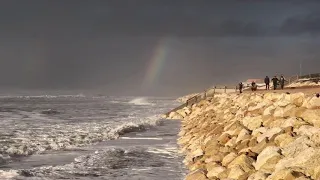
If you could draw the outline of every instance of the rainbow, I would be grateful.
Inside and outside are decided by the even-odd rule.
[[[161,72],[162,68],[163,70],[164,65],[169,53],[169,48],[170,44],[169,43],[168,38],[162,38],[157,44],[152,56],[150,59],[151,60],[148,62],[146,71],[145,75],[143,79],[143,87],[149,87],[157,81],[160,76]]]

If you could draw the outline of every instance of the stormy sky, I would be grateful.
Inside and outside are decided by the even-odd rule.
[[[61,89],[82,90],[98,90],[105,94],[112,95],[177,95],[202,90],[214,84],[231,84],[250,78],[262,78],[266,75],[270,76],[281,73],[287,76],[298,74],[300,61],[302,65],[302,74],[318,73],[320,64],[320,2],[315,0],[263,0],[257,1],[247,0],[106,0],[1,0],[0,8],[0,89],[55,90]],[[156,51],[162,48],[165,54],[158,68],[159,72],[147,84],[145,81],[150,63],[155,57]]]

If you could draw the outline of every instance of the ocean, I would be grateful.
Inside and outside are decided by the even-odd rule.
[[[160,115],[180,104],[172,98],[160,98],[150,97],[146,98],[126,97],[90,96],[78,95],[58,95],[56,96],[0,96],[0,179],[35,180],[52,180],[69,179],[92,180],[124,180],[128,179],[133,180],[181,180],[185,175],[185,170],[182,163],[182,158],[178,152],[176,141],[180,125],[179,121],[161,119]]]

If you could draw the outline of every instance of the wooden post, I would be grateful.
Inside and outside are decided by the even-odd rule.
[[[225,85],[225,89],[224,91],[226,94],[226,91],[227,87]]]
[[[213,92],[215,95],[216,86],[214,86],[214,92]]]

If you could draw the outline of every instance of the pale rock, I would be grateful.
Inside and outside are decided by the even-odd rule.
[[[267,179],[268,180],[293,180],[297,179],[293,176],[293,172],[290,170],[285,169],[278,171],[271,174]]]
[[[296,180],[310,180],[312,179],[302,176],[300,177],[294,179]]]
[[[303,105],[302,103],[302,107],[306,108],[310,108],[311,104],[310,106],[310,103],[309,103],[312,98],[310,97],[306,97],[304,100]]]
[[[268,127],[270,128],[281,127],[281,126],[283,123],[285,119],[281,118],[278,118],[274,119],[274,120],[270,122]]]
[[[228,141],[225,145],[225,146],[230,147],[235,147],[236,145],[236,137],[234,137]]]
[[[311,126],[309,125],[305,125],[301,126],[299,129],[295,129],[295,131],[293,131],[299,135],[300,136],[304,136],[302,135],[309,137],[309,139],[312,135],[320,132],[320,128]]]
[[[303,120],[307,122],[312,124],[317,127],[320,127],[320,110],[314,109],[308,109],[301,114],[301,118],[303,118]]]
[[[273,115],[276,108],[276,106],[272,105],[264,109],[263,114],[265,116],[269,116]]]
[[[276,172],[286,169],[290,169],[294,171],[302,173],[308,176],[310,176],[314,179],[319,179],[320,177],[320,149],[316,148],[308,147],[302,151],[298,151],[294,157],[287,157],[279,161],[277,165],[276,166]]]
[[[263,96],[258,95],[260,94],[255,94],[255,95],[250,97],[250,100],[254,102],[259,102],[263,101]]]
[[[245,115],[245,111],[241,109],[240,109],[236,112],[235,116],[238,118],[243,118]]]
[[[191,110],[189,107],[184,107],[183,109],[187,115],[190,115],[192,111]]]
[[[266,180],[268,176],[266,173],[260,172],[258,170],[258,172],[251,174],[248,178],[248,180]]]
[[[278,146],[282,148],[290,143],[294,141],[294,139],[291,135],[287,134],[281,134],[277,136],[274,141],[276,144]]]
[[[198,149],[196,150],[191,153],[193,157],[198,157],[203,155],[204,153],[202,149]]]
[[[258,128],[261,127],[262,123],[262,116],[257,116],[255,117],[244,117],[242,121],[244,126],[246,126],[249,130],[253,130]]]
[[[274,112],[273,116],[276,117],[282,117],[280,118],[285,117],[284,114],[285,116],[285,112],[283,107],[277,107]]]
[[[307,108],[314,109],[319,109],[320,107],[320,98],[314,97],[312,97],[309,101],[307,105]]]
[[[218,139],[217,139],[219,143],[224,145],[225,144],[231,139],[229,134],[227,133],[222,133],[224,134],[220,135]]]
[[[273,146],[276,144],[273,142],[268,142],[266,138],[264,139],[256,145],[253,147],[251,149],[252,152],[259,154],[267,147],[269,146]]]
[[[284,107],[290,104],[290,95],[285,94],[281,94],[281,98],[280,96],[279,99],[275,102],[275,106]]]
[[[184,119],[187,115],[184,109],[180,109],[176,111],[176,113],[180,114]]]
[[[209,171],[215,167],[220,165],[216,164],[218,163],[212,162],[208,162],[208,164],[207,162],[205,166],[207,171]]]
[[[268,146],[258,155],[256,163],[254,165],[256,170],[258,170],[267,173],[272,173],[274,170],[275,166],[282,157],[280,153],[280,148],[273,146]]]
[[[224,127],[223,131],[231,131],[237,129],[239,127],[241,127],[241,125],[239,121],[235,121],[233,122],[228,125]]]
[[[228,167],[229,169],[237,166],[241,167],[241,169],[245,172],[250,172],[255,169],[254,168],[252,164],[255,161],[251,158],[250,158],[243,154],[244,155],[241,155],[236,158],[230,163],[229,163]]]
[[[297,106],[292,104],[290,104],[283,109],[284,113],[283,116],[286,117],[295,117],[295,114],[297,110]]]
[[[211,167],[213,168],[206,170],[208,171],[207,176],[209,178],[213,178],[215,177],[218,178],[222,176],[220,175],[226,171],[226,168],[218,165],[214,166],[216,167]]]
[[[228,177],[229,178],[237,180],[246,180],[249,175],[249,173],[245,171],[239,166],[235,166],[231,168],[230,167],[230,171]]]
[[[183,119],[183,115],[182,117],[179,113],[175,112],[171,112],[169,115],[169,119],[179,119],[179,120]]]
[[[282,129],[278,127],[273,128],[267,129],[267,131],[261,135],[257,137],[257,142],[260,143],[263,139],[267,138],[269,140],[274,136],[278,134],[282,133]]]
[[[304,93],[292,93],[294,94],[290,94],[290,97],[291,103],[299,107],[303,105],[304,100],[305,96]]]
[[[256,106],[250,106],[248,109],[249,112],[253,112],[254,111],[259,112],[265,107],[269,105],[270,104],[264,101],[261,101],[263,102],[259,102]]]
[[[266,132],[267,132],[267,128],[265,127],[261,127],[253,130],[251,135],[254,137],[257,137]]]
[[[165,114],[162,114],[161,117],[163,119],[167,119],[169,117]]]
[[[282,154],[286,157],[290,158],[291,157],[296,157],[297,155],[298,154],[308,148],[314,145],[312,141],[306,136],[300,136],[292,142],[288,144],[282,148]]]
[[[204,171],[202,170],[195,170],[195,171],[190,173],[186,176],[185,180],[207,180],[207,178]]]
[[[242,129],[239,133],[237,138],[236,139],[235,143],[237,143],[246,139],[250,139],[251,137],[250,132],[248,130],[244,129]]]
[[[238,155],[233,152],[230,153],[224,157],[222,161],[222,165],[226,167],[237,157],[237,156]]]
[[[307,123],[299,118],[295,117],[291,117],[291,118],[286,119],[281,126],[281,128],[291,127],[295,128],[299,128],[304,125],[307,125]]]
[[[275,101],[279,99],[280,97],[281,96],[277,93],[268,93],[264,94],[264,99],[269,100],[274,102]]]

